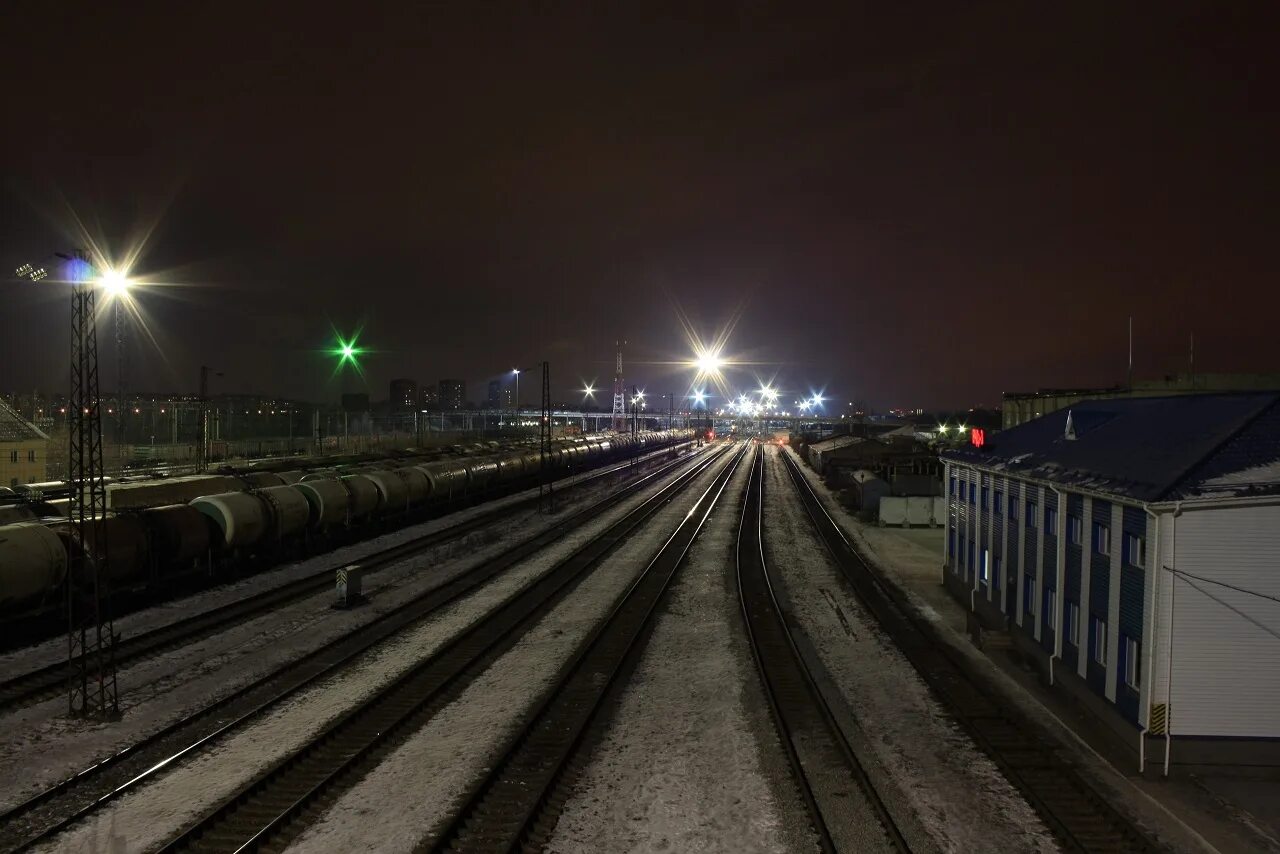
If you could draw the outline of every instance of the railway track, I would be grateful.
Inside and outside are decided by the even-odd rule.
[[[376,645],[396,635],[590,521],[648,485],[658,483],[671,472],[690,463],[682,457],[636,479],[614,493],[465,572],[441,586],[419,596],[349,634],[300,659],[288,663],[226,697],[178,721],[27,800],[0,817],[0,850],[21,850],[47,840],[126,793],[135,790],[183,760],[192,757],[300,691],[338,673]],[[625,518],[635,519],[641,510],[655,512],[716,458],[695,459],[691,466]]]
[[[513,513],[538,506],[538,497],[531,497],[478,515],[470,519],[352,562],[339,564],[282,585],[199,614],[185,620],[120,639],[114,647],[117,668],[121,669],[208,636],[333,587],[336,570],[345,566],[359,566],[367,575],[507,518]],[[50,699],[65,692],[71,671],[65,659],[0,682],[0,714]],[[630,461],[609,467],[575,482],[568,488],[574,489],[615,474],[631,471],[635,462]]]
[[[604,723],[598,712],[604,697],[624,680],[642,654],[654,613],[694,541],[747,451],[745,443],[708,487],[606,619],[591,634],[559,674],[554,685],[525,717],[504,754],[493,763],[490,772],[473,791],[443,833],[419,846],[435,851],[484,852],[538,849],[546,845],[573,783],[564,774],[569,767],[581,767],[584,744],[590,744]]]
[[[824,851],[859,850],[910,851],[909,845],[840,728],[796,646],[776,598],[765,559],[762,522],[763,504],[764,449],[760,446],[754,455],[738,535],[736,553],[736,578],[741,608],[754,658],[782,744]],[[851,781],[862,793],[860,801],[849,790]]]
[[[781,453],[795,489],[817,533],[858,598],[897,645],[953,717],[1027,799],[1058,838],[1070,850],[1089,852],[1153,852],[1161,849],[1118,812],[1081,777],[1078,771],[1057,755],[1057,744],[1011,705],[997,703],[998,691],[968,667],[967,663],[938,635],[934,626],[916,616],[901,591],[881,581],[876,571],[868,566],[823,505],[790,454]]]
[[[314,813],[379,762],[383,756],[430,719],[552,607],[584,576],[648,519],[678,496],[722,456],[722,451],[698,462],[584,545],[386,687],[335,720],[307,744],[256,777],[169,842],[162,851],[252,851],[285,845],[301,829],[302,819]]]

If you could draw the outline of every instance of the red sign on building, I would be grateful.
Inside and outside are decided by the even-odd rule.
[[[976,428],[971,428],[971,434],[970,441],[973,446],[977,448],[983,447],[985,443],[985,429],[974,427]]]

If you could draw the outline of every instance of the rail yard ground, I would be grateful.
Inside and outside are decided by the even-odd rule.
[[[528,509],[385,567],[366,581],[367,606],[335,611],[331,592],[319,593],[134,663],[121,671],[124,718],[104,725],[68,721],[59,697],[8,710],[0,739],[0,809],[10,811],[78,772],[247,687],[330,654],[334,665],[231,723],[215,737],[164,742],[176,758],[145,781],[95,807],[66,798],[14,813],[0,844],[50,850],[225,850],[248,842],[301,851],[490,850],[516,843],[558,852],[610,850],[839,851],[1054,851],[1099,838],[1108,850],[1266,850],[1265,819],[1252,832],[1236,821],[1173,814],[1166,789],[1121,775],[1054,719],[1027,675],[984,656],[964,637],[964,622],[938,585],[937,531],[872,529],[853,521],[788,448],[724,441],[565,495],[554,514]],[[156,628],[343,561],[358,562],[492,509],[492,502],[135,614],[117,623],[125,633]],[[1034,719],[1068,762],[1035,779],[1000,748],[972,737],[974,713],[921,668],[922,655],[997,690],[1015,722]],[[886,589],[900,590],[907,610],[885,623],[896,593],[874,602],[848,575],[859,554]],[[0,680],[58,657],[57,641],[0,657]],[[850,539],[858,553],[833,551],[821,525]],[[1104,803],[1058,794],[1077,778]],[[920,644],[917,625],[932,626],[942,651]],[[397,702],[405,707],[362,736],[361,719],[381,720]],[[352,637],[392,625],[353,653]],[[779,682],[771,661],[795,678],[791,689]],[[753,518],[760,561],[749,562]],[[766,647],[770,617],[779,635]]]

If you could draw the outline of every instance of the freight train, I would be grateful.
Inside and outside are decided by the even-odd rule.
[[[535,484],[543,473],[540,447],[528,443],[502,446],[495,442],[420,454],[318,460],[236,472],[105,483],[107,511],[103,526],[107,548],[106,576],[112,591],[157,591],[197,576],[202,582],[236,576],[285,559],[318,552],[424,518],[427,514]],[[65,482],[20,487],[21,502],[0,505],[0,617],[11,619],[53,614],[61,607],[68,568],[82,565],[67,515],[70,500]],[[551,476],[556,478],[603,463],[689,441],[690,431],[672,430],[623,434],[601,434],[552,442],[549,460]]]

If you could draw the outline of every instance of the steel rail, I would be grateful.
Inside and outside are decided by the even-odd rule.
[[[668,504],[721,457],[718,453],[698,462],[602,532],[389,684],[335,719],[307,743],[259,774],[172,839],[160,850],[167,852],[190,850],[253,851],[278,842],[313,804],[354,782],[394,745],[418,729],[473,679],[494,655],[511,644],[552,607],[567,590],[660,509]]]
[[[908,659],[945,708],[1028,801],[1054,833],[1071,850],[1086,852],[1153,852],[1161,849],[1137,827],[1125,818],[1068,763],[1057,754],[1059,745],[1012,704],[998,702],[999,689],[982,677],[937,634],[937,629],[915,613],[903,592],[880,578],[877,570],[867,563],[827,510],[790,455],[782,452],[791,480],[813,526],[854,593]]]
[[[841,803],[834,803],[832,793],[816,790],[801,754],[812,757],[817,768],[828,774],[836,767],[857,783],[885,837],[885,847],[905,853],[911,849],[853,748],[845,737],[793,639],[774,590],[764,552],[763,519],[765,450],[760,446],[753,461],[736,544],[736,581],[741,610],[752,652],[781,741],[824,850],[834,852],[838,848],[832,837],[831,827],[840,822],[840,812],[849,809],[845,792],[839,792]]]
[[[644,650],[652,618],[692,545],[746,453],[745,443],[708,487],[606,617],[596,627],[561,670],[553,685],[526,715],[499,758],[489,764],[491,770],[467,796],[462,807],[441,834],[420,844],[420,850],[497,852],[542,847],[568,795],[558,784],[591,727],[599,725],[602,699],[619,684],[619,673],[630,672]]]
[[[127,747],[28,799],[0,816],[0,846],[15,845],[20,849],[50,838],[120,796],[135,789],[322,678],[330,676],[373,647],[400,632],[593,519],[604,511],[691,461],[684,456],[632,480],[613,493],[436,587],[419,595],[338,640],[279,667],[229,695],[164,727],[159,731]]]

